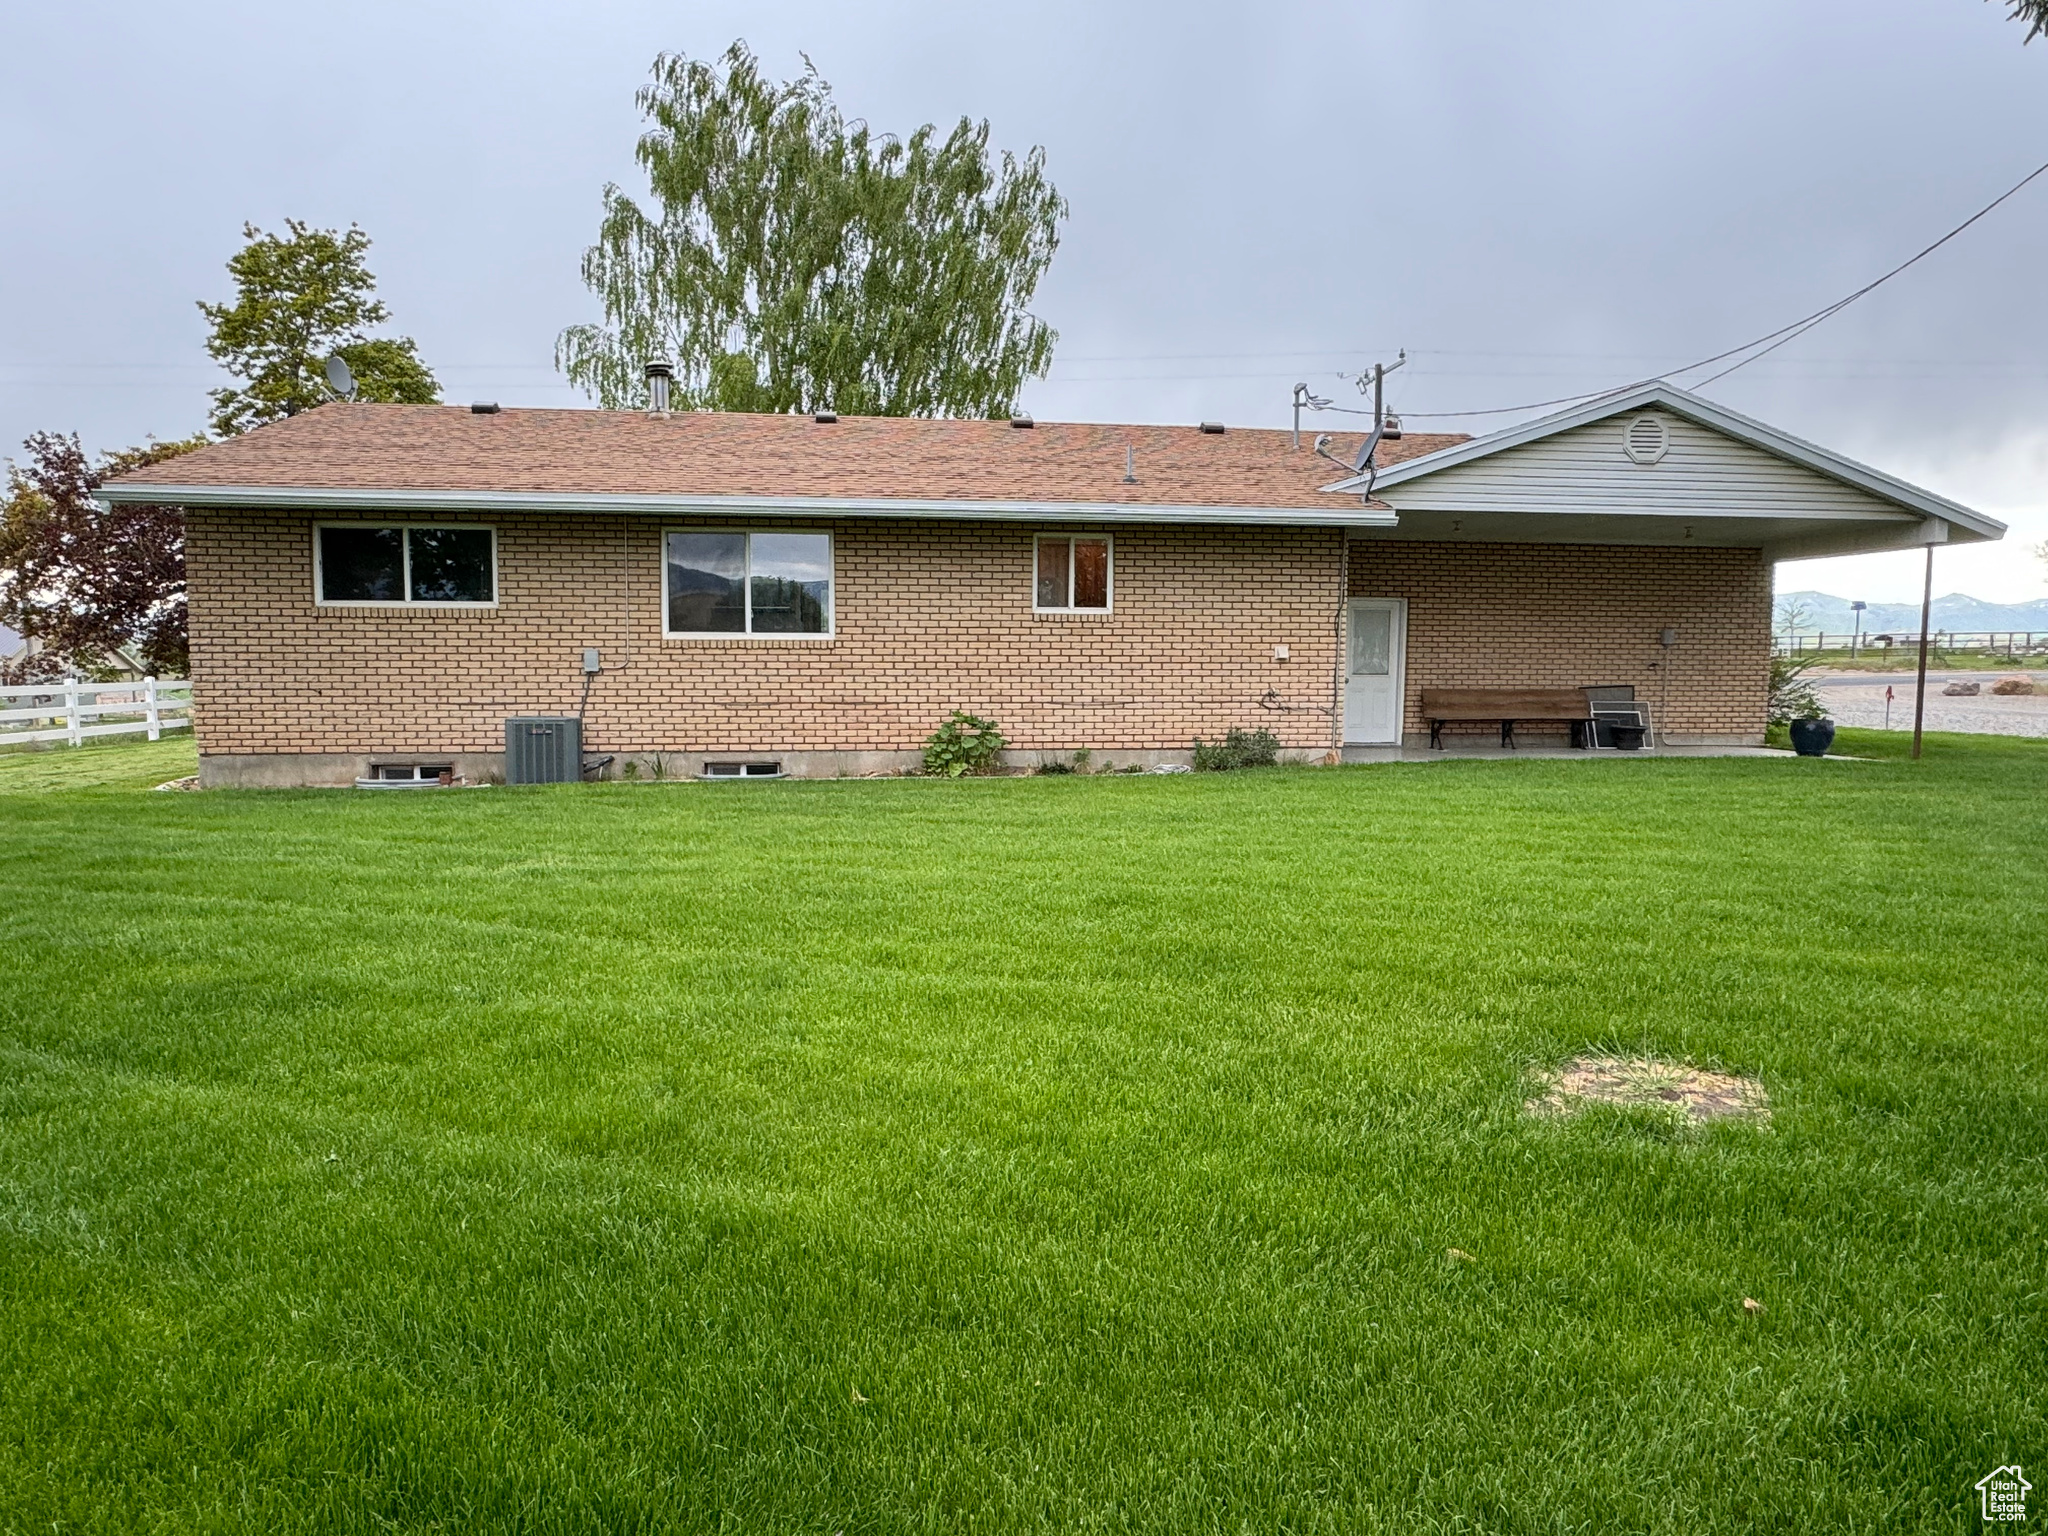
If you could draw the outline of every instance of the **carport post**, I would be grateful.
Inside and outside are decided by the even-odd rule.
[[[1919,644],[1913,739],[1911,755],[1914,760],[1921,758],[1928,651],[1928,632],[1930,620],[1934,544],[1930,542],[1926,545],[1925,570]]]

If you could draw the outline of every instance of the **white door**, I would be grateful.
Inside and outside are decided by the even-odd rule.
[[[1343,739],[1349,744],[1400,744],[1403,720],[1406,602],[1398,599],[1357,599],[1350,602],[1347,627],[1347,674]]]

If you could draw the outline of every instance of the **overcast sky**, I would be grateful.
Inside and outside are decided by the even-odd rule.
[[[1770,330],[1849,292],[1939,235],[2048,158],[2048,51],[1986,0],[1584,0],[1252,5],[579,4],[25,4],[0,24],[0,446],[39,428],[78,430],[93,450],[197,430],[215,383],[195,299],[223,297],[243,221],[364,226],[382,295],[455,401],[580,405],[550,365],[556,331],[598,314],[576,275],[608,179],[636,190],[634,93],[659,50],[711,57],[744,36],[778,76],[813,58],[847,112],[889,132],[986,116],[1000,146],[1042,145],[1073,214],[1035,309],[1061,332],[1054,371],[1024,402],[1040,418],[1284,425],[1295,380],[1352,404],[1342,373],[1408,349],[1391,398],[1417,425],[1491,428],[1516,416],[1425,422],[1421,413],[1515,405],[1649,376]],[[2048,594],[2032,545],[2048,536],[2048,176],[1958,240],[1801,341],[1711,388],[1719,400],[2011,522],[2005,545],[1940,555],[1936,587],[2009,602]],[[1876,600],[1918,599],[1918,556],[1905,554],[1781,567],[1780,584]]]

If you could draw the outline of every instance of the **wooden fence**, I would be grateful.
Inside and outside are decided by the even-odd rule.
[[[1862,632],[1854,634],[1789,633],[1773,636],[1773,650],[1780,654],[1838,650],[1882,654],[1918,649],[1919,632]],[[2024,631],[1960,631],[1943,630],[1929,633],[1930,649],[2000,654],[2015,658],[2048,650],[2048,632]]]
[[[62,742],[76,747],[89,738],[145,732],[150,741],[159,740],[163,731],[190,728],[192,721],[191,683],[187,680],[146,678],[136,682],[95,683],[72,680],[0,688],[0,744]]]

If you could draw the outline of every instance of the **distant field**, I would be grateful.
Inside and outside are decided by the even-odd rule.
[[[1817,666],[1852,671],[1915,674],[1918,667],[1918,651],[1916,645],[1889,649],[1865,648],[1854,656],[1846,649],[1799,652],[1800,659],[1812,661]],[[2048,668],[2048,653],[2004,655],[2006,654],[1930,648],[1929,659],[1930,671],[2040,671]]]
[[[0,758],[0,1530],[1508,1532],[1971,1531],[1980,1476],[2043,1457],[2048,1416],[2048,743],[1936,736],[1917,765],[1898,734],[1844,732],[1837,750],[1879,758],[1477,762],[1169,777],[578,786],[413,793],[147,793],[191,767],[189,742]],[[1637,1110],[1542,1123],[1523,1112],[1532,1070],[1594,1048],[1691,1060],[1760,1078],[1773,1122],[1686,1130]]]

